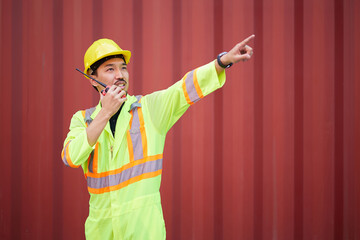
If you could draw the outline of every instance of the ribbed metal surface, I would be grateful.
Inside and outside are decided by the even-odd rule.
[[[82,170],[66,168],[61,161],[60,154],[72,114],[78,110],[95,106],[99,97],[89,84],[74,68],[82,69],[84,52],[94,40],[103,37],[114,39],[122,48],[131,50],[133,54],[129,67],[130,73],[131,94],[145,94],[168,87],[190,70],[211,61],[223,50],[228,50],[238,41],[255,32],[257,38],[251,44],[254,48],[254,57],[251,62],[240,63],[228,70],[225,87],[195,104],[170,131],[166,145],[161,193],[168,239],[360,239],[360,2],[352,0],[270,0],[241,1],[237,0],[128,1],[68,0],[5,0],[0,2],[1,46],[0,59],[1,85],[0,94],[1,118],[0,151],[2,155],[0,181],[0,239],[84,239],[84,223],[88,213],[88,194]]]

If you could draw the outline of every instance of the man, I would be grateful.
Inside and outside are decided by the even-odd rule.
[[[96,107],[75,113],[71,120],[70,130],[64,142],[62,157],[64,164],[71,167],[77,167],[82,166],[87,182],[90,199],[89,215],[85,224],[85,234],[87,239],[165,239],[166,235],[159,190],[160,186],[164,145],[167,132],[184,113],[190,105],[219,88],[225,83],[225,76],[224,69],[240,61],[245,61],[250,59],[252,55],[252,48],[246,45],[254,36],[254,34],[237,45],[227,53],[222,53],[213,61],[188,73],[179,81],[167,89],[144,96],[130,96],[126,94],[131,82],[127,68],[131,55],[130,51],[122,50],[114,41],[107,39],[101,39],[93,43],[86,52],[84,58],[85,72],[109,87],[105,95],[99,93],[100,101]],[[100,92],[104,92],[104,87],[90,78],[91,85]]]

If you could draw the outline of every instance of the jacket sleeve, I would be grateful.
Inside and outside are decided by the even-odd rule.
[[[225,71],[224,71],[218,75],[215,68],[215,63],[214,61],[189,72],[179,81],[174,84],[167,89],[150,94],[145,96],[143,100],[149,112],[149,115],[155,128],[162,134],[166,134],[167,132],[185,112],[188,108],[191,105],[210,93],[223,86],[225,82]]]
[[[61,155],[61,157],[65,165],[71,167],[76,168],[80,166],[81,164],[85,163],[93,149],[89,144],[87,140],[86,126],[83,115],[82,116],[81,110],[72,116],[70,127],[70,130],[64,142],[64,146]]]

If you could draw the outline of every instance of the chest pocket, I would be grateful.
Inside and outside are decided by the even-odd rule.
[[[143,114],[141,106],[141,100],[142,96],[136,96],[137,101],[132,104],[129,111],[131,115],[130,128],[127,133],[127,139],[129,154],[129,158],[130,162],[136,160],[145,159],[148,155],[147,140],[144,121]]]

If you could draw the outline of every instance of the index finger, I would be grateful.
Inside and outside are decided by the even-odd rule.
[[[250,36],[241,42],[242,45],[245,45],[256,36],[254,34]]]
[[[112,92],[116,92],[118,89],[116,88],[119,88],[115,85],[112,85],[107,87],[110,87],[108,91]]]

